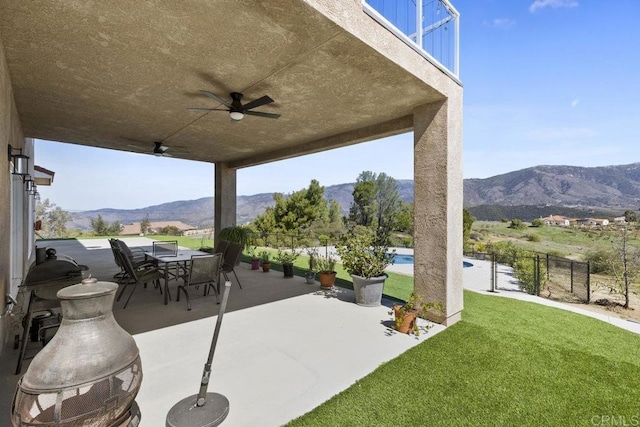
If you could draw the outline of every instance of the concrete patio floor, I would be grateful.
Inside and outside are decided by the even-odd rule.
[[[281,425],[309,411],[371,372],[379,366],[445,329],[438,324],[418,338],[396,333],[392,328],[392,319],[388,312],[391,301],[383,300],[383,307],[367,308],[355,305],[352,291],[338,288],[331,292],[321,291],[318,284],[307,286],[302,278],[283,279],[281,272],[262,273],[251,270],[243,263],[237,270],[244,289],[233,284],[213,363],[212,380],[208,391],[224,394],[230,401],[230,412],[224,426],[274,426]],[[114,305],[114,315],[120,324],[134,336],[141,353],[144,378],[137,400],[142,412],[142,427],[163,426],[167,412],[178,401],[198,391],[203,365],[206,360],[219,308],[212,297],[193,296],[192,301],[193,311],[187,311],[185,301],[175,302],[175,282],[170,287],[174,300],[164,307],[160,293],[152,287],[137,290],[126,310],[121,309],[123,301]],[[498,266],[498,293],[487,292],[490,282],[491,267],[488,261],[469,259],[474,265],[464,269],[464,287],[475,292],[539,303],[597,318],[639,334],[639,324],[520,292],[510,267]],[[110,280],[117,271],[107,240],[57,241],[52,247],[91,267],[91,273],[100,280]],[[7,345],[0,359],[0,426],[9,425],[10,407],[18,376],[13,375],[18,352]],[[129,246],[150,246],[150,239],[126,239]],[[411,265],[399,265],[400,272],[410,273]]]
[[[243,289],[233,282],[213,364],[212,378],[209,391],[223,394],[230,400],[230,412],[224,426],[278,426],[307,412],[403,352],[445,329],[439,324],[417,337],[395,333],[391,316],[387,313],[392,301],[384,300],[381,307],[367,308],[355,305],[352,291],[338,288],[330,292],[320,290],[319,284],[307,285],[300,276],[285,280],[281,272],[264,273],[250,270],[247,264],[236,267]],[[157,289],[138,287],[126,311],[121,308],[124,301],[114,303],[114,315],[119,324],[133,335],[140,350],[144,377],[137,400],[142,413],[141,427],[163,426],[167,412],[176,402],[198,391],[204,363],[207,357],[219,308],[213,296],[192,296],[192,311],[187,311],[185,301],[175,302],[175,282],[170,282],[172,300],[165,306]],[[106,239],[58,241],[48,245],[90,267],[91,274],[100,280],[113,281],[113,275],[118,271]],[[19,375],[13,375],[19,352],[6,345],[1,359],[0,425],[10,425],[10,405]],[[150,246],[152,240],[141,238],[125,239],[130,246]]]

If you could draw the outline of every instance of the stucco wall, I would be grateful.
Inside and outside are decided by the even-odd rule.
[[[9,170],[8,153],[8,144],[20,148],[24,147],[24,138],[15,105],[11,86],[11,82],[5,58],[4,47],[0,38],[0,314],[4,314],[5,302],[5,295],[9,290],[10,285],[11,255],[10,247],[11,205],[11,175]],[[5,342],[6,319],[3,315],[0,321],[0,352]]]

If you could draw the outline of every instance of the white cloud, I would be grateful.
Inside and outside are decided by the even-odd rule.
[[[579,103],[579,99],[578,98],[574,99],[571,103],[571,107],[575,108]]]
[[[546,8],[544,7],[559,8],[569,8],[578,7],[579,4],[577,0],[536,0],[529,6],[529,11],[532,13],[536,12],[536,10]]]
[[[488,27],[496,28],[501,29],[507,29],[511,28],[516,25],[516,21],[512,19],[502,18],[497,18],[490,21],[484,21],[483,24]]]

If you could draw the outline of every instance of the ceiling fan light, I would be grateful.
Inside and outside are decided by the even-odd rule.
[[[244,118],[244,113],[237,111],[231,111],[230,114],[230,118],[233,120],[238,121]]]

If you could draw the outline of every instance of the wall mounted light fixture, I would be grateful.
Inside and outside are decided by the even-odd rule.
[[[18,148],[14,148],[10,145],[8,145],[8,149],[9,161],[13,163],[13,169],[12,174],[19,175],[23,177],[28,174],[29,167],[28,166],[28,162],[30,157],[22,153],[22,149]]]
[[[30,194],[35,184],[33,180],[29,174],[23,176],[24,186],[25,184],[25,191]]]

